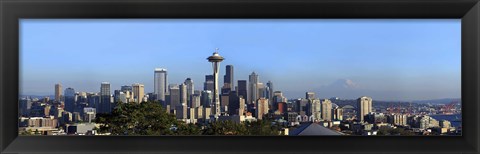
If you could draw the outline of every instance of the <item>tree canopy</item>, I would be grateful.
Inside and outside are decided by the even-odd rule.
[[[396,135],[405,136],[409,136],[416,135],[411,131],[406,130],[403,128],[396,128],[384,127],[380,127],[377,133],[377,135]]]
[[[114,109],[111,114],[99,114],[95,122],[103,124],[98,131],[102,132],[108,132],[114,135],[173,135],[172,126],[176,126],[178,123],[174,116],[168,113],[163,109],[159,103],[151,102],[145,102],[141,103],[118,103]]]
[[[97,114],[96,122],[102,125],[98,130],[101,133],[111,133],[111,135],[279,135],[277,126],[271,124],[271,122],[267,120],[261,120],[250,122],[237,123],[232,121],[218,121],[204,125],[188,124],[177,120],[174,115],[169,113],[157,102],[144,102],[140,103],[118,103],[111,114]]]

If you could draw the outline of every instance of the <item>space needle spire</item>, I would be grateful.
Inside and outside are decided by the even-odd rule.
[[[219,117],[220,113],[220,104],[218,90],[218,76],[220,65],[220,61],[221,63],[224,59],[223,57],[219,55],[218,50],[220,49],[216,48],[214,53],[213,54],[213,55],[208,57],[207,60],[212,63],[213,72],[214,80],[214,87],[212,103],[215,109],[214,110],[214,117],[217,119]]]

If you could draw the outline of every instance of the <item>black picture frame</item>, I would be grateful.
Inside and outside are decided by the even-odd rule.
[[[0,84],[0,153],[64,153],[68,152],[87,153],[132,153],[136,152],[145,153],[480,153],[480,147],[480,110],[479,101],[480,19],[480,6],[478,0],[139,0],[1,0],[0,5],[1,21]],[[462,136],[388,136],[384,137],[378,136],[363,137],[359,136],[288,136],[260,136],[256,137],[246,136],[106,136],[18,136],[18,123],[19,39],[19,21],[23,18],[80,18],[84,19],[97,18],[414,18],[418,19],[429,18],[461,18],[462,55],[461,82],[462,90],[461,94],[462,102],[463,131]]]

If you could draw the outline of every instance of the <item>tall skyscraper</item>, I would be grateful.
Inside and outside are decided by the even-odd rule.
[[[200,94],[194,94],[190,96],[191,100],[191,101],[189,105],[191,108],[195,108],[200,106],[201,104],[201,98]]]
[[[248,95],[248,99],[247,97],[248,104],[255,103],[258,98],[258,89],[257,85],[259,82],[259,78],[257,74],[256,75],[253,71],[251,75],[249,75],[249,82]]]
[[[183,83],[179,85],[180,99],[180,104],[181,104],[186,106],[187,104],[187,94],[188,96],[187,89],[187,85],[186,85]]]
[[[60,84],[55,84],[55,101],[59,102],[61,101],[62,91],[62,85]]]
[[[175,108],[176,106],[181,104],[180,101],[180,89],[178,85],[176,84],[170,84],[169,86],[170,102],[170,106],[171,108]]]
[[[258,84],[257,82],[257,99],[260,98],[266,98],[268,102],[268,100],[266,97],[265,88],[265,87],[264,83],[259,82]]]
[[[145,96],[144,90],[144,86],[143,84],[135,83],[136,84],[132,84],[134,99],[135,102],[139,103],[143,102],[144,94]]]
[[[65,89],[65,110],[69,112],[74,112],[75,106],[76,108],[75,95],[75,90],[72,88],[69,87]]]
[[[228,91],[232,91],[232,90],[234,87],[234,70],[233,65],[226,65],[226,72],[224,76],[224,88],[228,89]]]
[[[223,57],[218,54],[218,49],[217,47],[217,51],[212,54],[214,55],[207,57],[208,61],[212,63],[212,66],[214,78],[214,85],[213,98],[215,111],[214,114],[215,118],[218,118],[220,114],[220,104],[219,100],[218,83],[218,76],[220,65],[220,61],[221,63],[224,59]]]
[[[187,104],[192,104],[192,100],[191,102],[192,98],[191,97],[194,93],[194,84],[192,79],[191,78],[187,78],[184,83],[186,86],[187,100]]]
[[[322,111],[321,114],[322,117],[321,118],[325,121],[332,121],[332,102],[328,99],[323,99],[321,102],[322,105],[321,110]]]
[[[262,118],[263,120],[263,115],[267,114],[269,109],[268,104],[268,100],[264,98],[260,98],[257,100],[256,109],[256,118],[261,120]]]
[[[167,69],[161,68],[156,68],[154,72],[154,93],[159,101],[163,104],[166,100],[165,96],[167,92],[167,87],[168,83],[167,78]]]
[[[101,85],[100,94],[103,95],[111,95],[110,84],[109,82],[102,82]]]
[[[247,99],[247,81],[245,80],[238,80],[237,83],[238,81],[237,85],[238,87],[237,92],[239,97],[241,96],[245,99]]]
[[[218,97],[220,98],[220,103],[221,113],[228,113],[229,107],[228,109],[230,102],[230,94],[228,93],[224,93],[226,94],[222,94]]]
[[[268,96],[268,100],[269,98],[272,103],[274,101],[273,98],[274,87],[272,82],[270,81],[268,81],[267,84],[268,90],[268,95],[267,93]]]
[[[111,111],[111,96],[110,83],[108,82],[103,82],[101,84],[100,93],[101,101],[100,111],[98,112],[102,113],[110,113]]]
[[[306,92],[306,99],[315,99],[315,93],[313,92]]]
[[[243,116],[244,115],[245,107],[245,99],[244,98],[239,96],[239,104],[238,115]]]
[[[208,90],[213,92],[214,86],[214,78],[213,80],[214,76],[212,75],[206,75],[205,78],[204,86],[204,90]]]
[[[210,103],[214,102],[212,100],[213,96],[212,92],[208,90],[205,90],[201,92],[201,105],[204,107],[210,107],[213,105]],[[209,116],[208,114],[207,116]]]
[[[309,109],[307,115],[313,115],[314,119],[316,120],[320,120],[321,118],[321,103],[319,99],[306,99],[308,100],[308,104],[307,105]]]
[[[236,91],[230,91],[230,93],[228,97],[229,101],[228,102],[228,111],[229,115],[238,115],[238,111],[240,106],[239,97]]]
[[[357,99],[357,121],[362,122],[364,121],[364,116],[372,112],[372,98],[365,96],[363,96]]]

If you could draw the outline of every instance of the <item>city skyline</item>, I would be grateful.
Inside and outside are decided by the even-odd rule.
[[[24,135],[163,135],[171,134],[178,135],[316,135],[403,135],[407,136],[418,135],[460,135],[462,131],[461,122],[461,104],[453,99],[449,104],[438,105],[411,103],[406,106],[401,107],[402,101],[395,107],[387,102],[377,102],[375,107],[370,96],[362,96],[356,100],[322,99],[318,98],[314,92],[305,92],[305,98],[293,100],[288,100],[281,91],[276,91],[273,82],[268,81],[266,85],[260,82],[259,75],[253,72],[249,75],[248,91],[245,80],[239,80],[237,88],[233,89],[234,65],[226,65],[225,81],[220,93],[218,77],[220,69],[219,65],[226,59],[218,53],[218,47],[213,54],[206,59],[211,63],[213,75],[205,75],[204,91],[194,91],[194,85],[191,79],[187,78],[183,84],[168,84],[168,96],[162,97],[169,73],[166,69],[154,68],[155,92],[145,95],[144,84],[136,83],[131,86],[123,86],[112,95],[110,82],[101,82],[100,93],[93,93],[77,92],[71,87],[66,88],[63,98],[60,91],[62,84],[55,84],[55,100],[45,97],[41,99],[27,97],[19,99],[19,134]],[[313,126],[315,131],[304,131],[306,127]]]
[[[205,55],[211,54],[216,47],[220,47],[220,53],[227,59],[221,64],[219,78],[219,88],[223,85],[226,64],[235,66],[234,83],[239,80],[247,80],[251,72],[257,72],[262,83],[273,82],[276,90],[282,91],[287,98],[300,98],[307,91],[312,91],[322,98],[336,97],[345,98],[357,98],[364,95],[370,96],[376,100],[413,100],[460,97],[460,20],[300,20],[119,20],[21,20],[21,82],[21,94],[52,95],[54,90],[53,85],[60,82],[64,88],[71,87],[77,91],[98,92],[100,83],[105,81],[111,83],[111,92],[123,85],[138,83],[145,85],[145,93],[154,92],[154,68],[164,68],[168,70],[168,84],[180,84],[187,78],[191,78],[195,84],[195,89],[203,89],[204,75],[211,75],[211,64],[205,62]],[[317,38],[315,34],[325,34],[327,29],[334,32],[324,38]],[[181,43],[198,40],[191,47],[187,47]],[[399,30],[395,34],[383,35],[386,30]],[[245,35],[237,31],[240,26],[246,26]],[[365,40],[358,40],[361,34],[369,34]],[[99,34],[98,38],[87,37],[94,32]],[[302,42],[291,39],[303,35]],[[70,49],[75,53],[62,52],[72,47],[81,49]],[[158,36],[143,31],[151,30],[156,34],[166,34]],[[255,33],[261,33],[256,37],[247,37]],[[372,43],[380,44],[380,47],[371,47]],[[166,45],[171,44],[172,47],[162,47],[156,44]],[[58,41],[66,44],[54,46]],[[317,45],[318,41],[327,41],[319,44],[331,46]],[[95,65],[107,61],[107,65]],[[388,41],[371,42],[377,40],[384,39]],[[126,31],[127,34],[119,33],[120,30]],[[56,62],[60,63],[66,66],[57,66]],[[61,41],[60,38],[73,40]],[[261,39],[268,39],[276,44]],[[49,55],[43,58],[38,55]],[[357,59],[368,59],[363,62]],[[278,27],[268,29],[272,25]],[[96,53],[102,50],[106,53]],[[93,40],[80,40],[88,38]],[[288,73],[292,71],[299,74]]]

